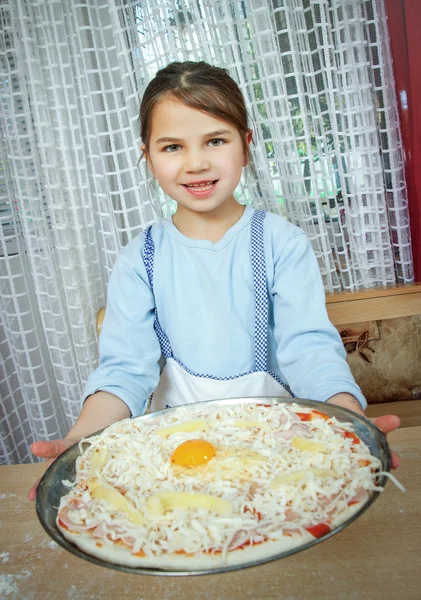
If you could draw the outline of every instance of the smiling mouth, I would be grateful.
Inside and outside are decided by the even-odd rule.
[[[211,189],[216,184],[218,180],[214,180],[210,181],[203,181],[198,183],[184,184],[182,185],[187,188],[196,191],[201,192],[205,192]]]

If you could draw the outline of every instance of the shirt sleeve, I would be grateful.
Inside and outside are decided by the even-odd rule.
[[[345,359],[346,353],[340,336],[328,317],[326,309],[324,289],[317,261],[308,238],[301,232],[292,236],[286,243],[278,256],[274,255],[274,281],[272,290],[274,301],[274,334],[278,346],[277,359],[281,373],[286,377],[288,385],[297,397],[321,401],[325,401],[335,394],[343,392],[349,393],[356,397],[365,410],[367,403],[359,387],[356,383]]]
[[[140,251],[133,258],[125,248],[118,258],[109,281],[107,304],[99,342],[99,367],[89,376],[84,390],[83,401],[90,395],[100,390],[112,393],[126,403],[133,417],[145,413],[148,397],[156,387],[159,379],[159,361],[161,354],[160,346],[154,328],[154,316],[155,304]]]

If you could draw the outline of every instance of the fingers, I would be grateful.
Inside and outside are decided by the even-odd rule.
[[[40,478],[30,489],[28,493],[28,499],[32,501],[34,501],[36,497],[36,494],[38,486],[40,482]]]
[[[374,419],[370,419],[381,432],[385,434],[390,433],[395,430],[399,427],[401,422],[399,417],[395,415],[384,415]],[[397,469],[400,465],[400,459],[398,455],[392,450],[391,461],[391,469]]]
[[[400,425],[400,418],[395,415],[385,415],[375,419],[374,422],[377,428],[385,434],[389,433],[397,429]],[[392,450],[391,461],[391,465],[392,469],[397,469],[400,465],[400,459],[398,455]]]
[[[72,440],[55,440],[51,441],[38,441],[31,444],[30,449],[32,453],[36,456],[46,459],[46,467],[48,467],[54,460],[74,443]],[[40,480],[40,478],[30,489],[28,493],[28,500],[35,501],[37,490]]]
[[[399,455],[392,451],[391,464],[392,469],[397,469],[400,465],[400,459]]]
[[[385,434],[389,433],[397,429],[400,425],[400,418],[395,415],[385,415],[378,417],[374,420],[374,424],[375,424],[377,428]]]
[[[71,444],[66,440],[55,440],[53,441],[42,441],[34,442],[30,447],[31,452],[36,456],[43,458],[55,458],[65,451]]]

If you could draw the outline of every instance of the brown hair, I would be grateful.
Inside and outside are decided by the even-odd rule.
[[[198,62],[174,62],[159,70],[153,80],[148,84],[142,99],[139,116],[140,134],[147,151],[151,132],[151,120],[154,107],[161,100],[166,97],[172,97],[192,108],[212,115],[233,125],[241,133],[245,155],[249,157],[249,149],[244,135],[250,130],[248,123],[248,117],[243,95],[236,82],[231,78],[226,69],[213,66],[202,61]]]

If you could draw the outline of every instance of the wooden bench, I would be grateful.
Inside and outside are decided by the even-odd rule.
[[[356,292],[330,294],[326,295],[327,308],[330,319],[335,326],[357,323],[366,321],[387,319],[421,315],[421,283],[389,288],[378,288]]]
[[[421,283],[403,286],[397,286],[393,288],[379,288],[352,293],[328,294],[326,298],[329,317],[338,330],[349,353],[347,359],[354,376],[370,404],[394,401],[409,401],[421,399]],[[364,347],[359,351],[356,343],[360,339]]]

